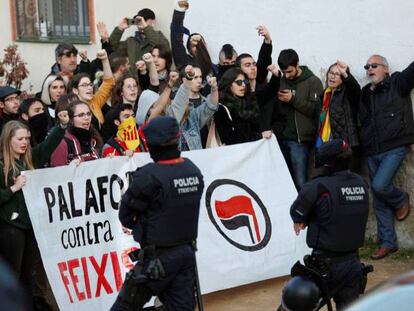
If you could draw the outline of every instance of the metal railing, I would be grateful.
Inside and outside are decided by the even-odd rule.
[[[89,11],[88,0],[15,0],[17,35],[17,41],[23,41],[46,42],[56,42],[69,41],[73,43],[88,43],[90,40]]]

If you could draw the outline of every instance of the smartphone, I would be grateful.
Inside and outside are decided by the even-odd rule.
[[[282,80],[280,84],[279,89],[278,91],[282,93],[287,93],[290,89],[290,88],[289,84],[285,81]]]
[[[130,27],[130,25],[136,25],[137,23],[137,19],[133,18],[129,18],[127,19],[127,23]]]

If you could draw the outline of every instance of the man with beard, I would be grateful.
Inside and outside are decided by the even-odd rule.
[[[362,90],[359,108],[359,116],[361,124],[361,131],[360,135],[363,151],[368,157],[368,166],[373,196],[373,204],[377,219],[379,248],[371,255],[371,259],[381,259],[398,250],[397,238],[394,226],[394,216],[397,221],[402,221],[409,215],[410,203],[408,193],[402,191],[393,185],[394,177],[405,157],[409,145],[414,143],[414,127],[412,103],[410,93],[414,86],[414,62],[401,72],[397,72],[390,75],[388,63],[384,56],[372,55],[368,60],[364,68],[370,81]]]
[[[45,105],[40,99],[36,98],[28,98],[23,101],[20,106],[19,111],[20,118],[23,122],[28,124],[31,132],[31,147],[35,146],[40,143],[44,140],[47,134],[48,130],[48,124],[53,123],[48,119],[50,118],[45,111]]]
[[[3,86],[5,87],[0,87],[0,107],[2,110],[2,114],[0,118],[0,133],[5,124],[9,121],[13,120],[17,120],[19,116],[18,112],[20,105],[20,97],[21,92],[13,87],[7,86]]]
[[[314,142],[316,133],[316,117],[315,113],[320,101],[323,90],[322,84],[319,78],[315,76],[307,66],[299,66],[299,55],[292,49],[281,50],[278,59],[278,64],[283,75],[273,91],[275,99],[266,103],[265,111],[264,115],[265,119],[265,126],[269,126],[276,135],[278,142],[287,164],[296,187],[298,191],[307,180],[307,167],[310,145]]]

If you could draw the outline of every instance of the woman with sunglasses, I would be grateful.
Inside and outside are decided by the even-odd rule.
[[[76,103],[73,103],[68,107],[69,125],[65,133],[64,138],[53,153],[50,160],[52,167],[61,166],[73,163],[77,165],[81,162],[93,160],[99,158],[99,149],[102,145],[102,140],[99,134],[92,125],[92,113],[88,105],[80,101]]]
[[[228,145],[253,141],[262,138],[259,121],[259,108],[257,104],[249,101],[249,88],[248,81],[241,68],[231,68],[225,72],[220,81],[219,85],[220,99],[220,103],[218,111],[214,115],[215,126],[217,131],[218,136],[222,144]]]
[[[107,54],[105,50],[101,50],[97,52],[97,58],[102,61],[104,75],[103,76],[103,82],[96,93],[94,94],[93,84],[90,79],[89,75],[85,73],[75,75],[68,85],[68,92],[72,92],[78,96],[80,101],[86,103],[89,107],[93,115],[92,122],[96,129],[101,130],[101,127],[104,121],[104,116],[102,112],[102,108],[110,97],[112,89],[114,85],[114,79]]]
[[[341,139],[347,142],[354,152],[359,144],[357,128],[356,115],[360,97],[360,86],[356,80],[351,74],[349,70],[348,65],[341,61],[337,61],[328,68],[326,79],[326,87],[323,94],[322,105],[319,113],[317,138],[316,143],[317,148],[324,143],[334,139]]]

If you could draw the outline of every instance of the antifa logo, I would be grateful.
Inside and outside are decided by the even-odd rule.
[[[230,243],[236,247],[246,251],[256,251],[264,248],[269,242],[271,235],[271,224],[269,216],[264,205],[256,193],[244,184],[234,180],[226,179],[220,179],[211,183],[206,192],[206,206],[209,218],[221,235]],[[229,196],[229,193],[236,193],[236,195]]]

